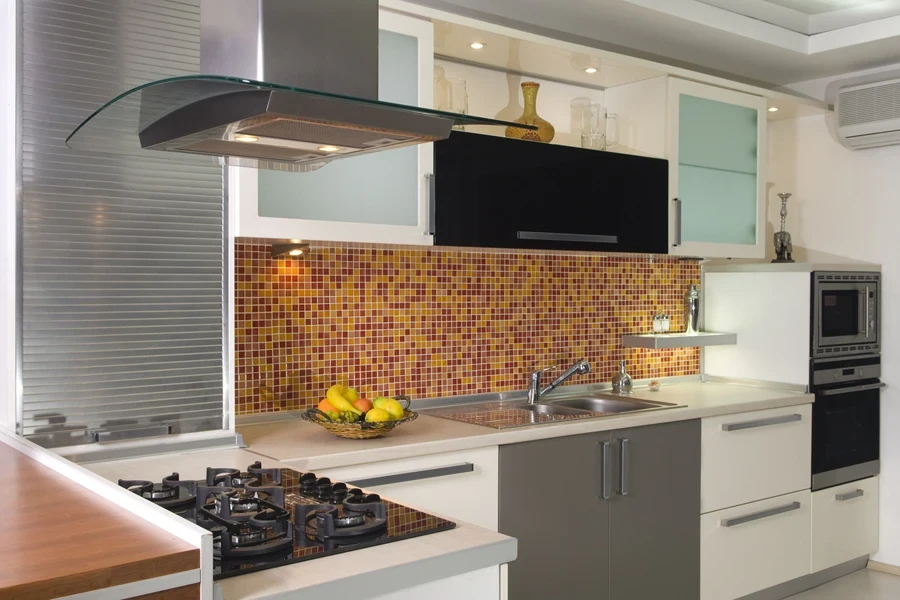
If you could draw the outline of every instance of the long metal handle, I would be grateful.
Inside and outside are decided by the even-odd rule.
[[[619,494],[622,496],[627,496],[629,492],[629,480],[628,473],[630,461],[629,450],[629,439],[625,438],[619,440],[619,453],[620,457],[619,474]]]
[[[735,423],[723,424],[722,431],[736,431],[794,422],[802,420],[802,414],[790,414],[762,419]]]
[[[346,483],[354,486],[364,488],[371,488],[380,486],[421,480],[440,477],[457,474],[466,473],[474,471],[474,465],[470,463],[457,464],[421,470],[402,472],[353,480]]]
[[[436,178],[434,174],[426,174],[425,176],[427,185],[428,205],[428,233],[434,236],[436,227]]]
[[[601,481],[600,498],[607,500],[611,497],[611,471],[609,445],[610,445],[608,441],[599,442],[601,455],[601,467],[602,471],[601,476]]]
[[[523,231],[517,231],[517,239],[524,240],[551,241],[579,242],[588,243],[618,243],[618,236],[612,235],[576,234],[571,233],[549,232]]]
[[[146,425],[140,425],[120,427],[113,426],[105,429],[96,429],[88,431],[91,441],[100,443],[165,436],[171,434],[171,426],[168,424],[150,424]]]
[[[865,289],[864,304],[865,302],[865,334],[867,340],[870,332],[869,328],[870,318],[870,305],[868,300],[869,298],[869,289],[868,285]]]
[[[674,235],[673,246],[680,246],[682,242],[682,202],[677,198],[672,200],[675,204],[674,227],[675,230]]]
[[[838,501],[845,501],[864,496],[864,490],[860,489],[857,489],[854,491],[836,494],[835,499]]]
[[[867,305],[865,311],[860,310],[858,314],[858,334],[868,336],[868,307],[867,294],[864,290],[859,290],[858,295],[860,303]]]
[[[832,395],[837,395],[856,392],[883,388],[887,386],[887,384],[880,381],[879,383],[867,384],[857,386],[841,388],[837,388],[825,390],[819,393],[829,396]]]
[[[721,520],[720,524],[724,527],[731,527],[762,519],[797,510],[801,507],[801,502],[792,502],[790,504],[734,518]]]

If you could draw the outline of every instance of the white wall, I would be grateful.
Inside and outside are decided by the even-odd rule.
[[[808,252],[820,251],[883,264],[882,317],[883,379],[888,385],[882,394],[881,458],[882,462],[880,550],[872,559],[900,566],[900,436],[895,432],[900,431],[900,146],[855,151],[847,150],[835,141],[828,130],[832,115],[769,123],[770,181],[774,187],[769,194],[769,233],[776,225],[780,228],[780,203],[774,193],[785,191],[795,194],[789,202],[788,231],[792,234],[796,258],[804,260]],[[819,94],[822,99],[831,80],[798,84],[797,89]]]
[[[0,8],[0,96],[0,428],[14,429],[15,419],[15,287],[16,209],[15,164],[16,126],[15,111],[16,77],[16,2],[7,1]]]

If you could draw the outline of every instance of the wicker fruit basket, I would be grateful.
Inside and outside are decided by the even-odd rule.
[[[411,399],[406,396],[398,396],[393,399],[404,404],[404,415],[400,419],[381,422],[371,422],[361,421],[353,423],[334,422],[324,413],[315,407],[309,407],[300,417],[307,422],[314,423],[321,426],[331,433],[339,437],[349,439],[368,439],[382,437],[386,435],[400,424],[412,421],[418,417],[418,413],[410,410]]]

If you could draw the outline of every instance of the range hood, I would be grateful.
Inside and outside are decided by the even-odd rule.
[[[508,122],[378,101],[378,0],[201,0],[201,75],[174,77],[140,85],[107,102],[76,128],[65,141],[71,148],[114,153],[146,149],[206,155],[221,159],[222,164],[290,171],[311,171],[334,159],[445,139],[454,125],[488,125],[536,128]]]

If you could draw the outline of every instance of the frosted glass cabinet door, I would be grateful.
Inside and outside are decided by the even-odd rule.
[[[707,257],[761,258],[765,256],[765,179],[763,171],[765,163],[766,103],[764,98],[691,82],[669,78],[669,155],[671,207],[670,220],[671,254]]]
[[[297,173],[262,170],[238,169],[239,236],[339,241],[353,241],[416,244],[431,244],[431,237],[427,232],[427,204],[426,173],[430,171],[433,152],[431,143],[335,161],[312,173]],[[429,22],[382,11],[379,18],[379,99],[411,105],[431,106],[433,91],[433,26]]]

